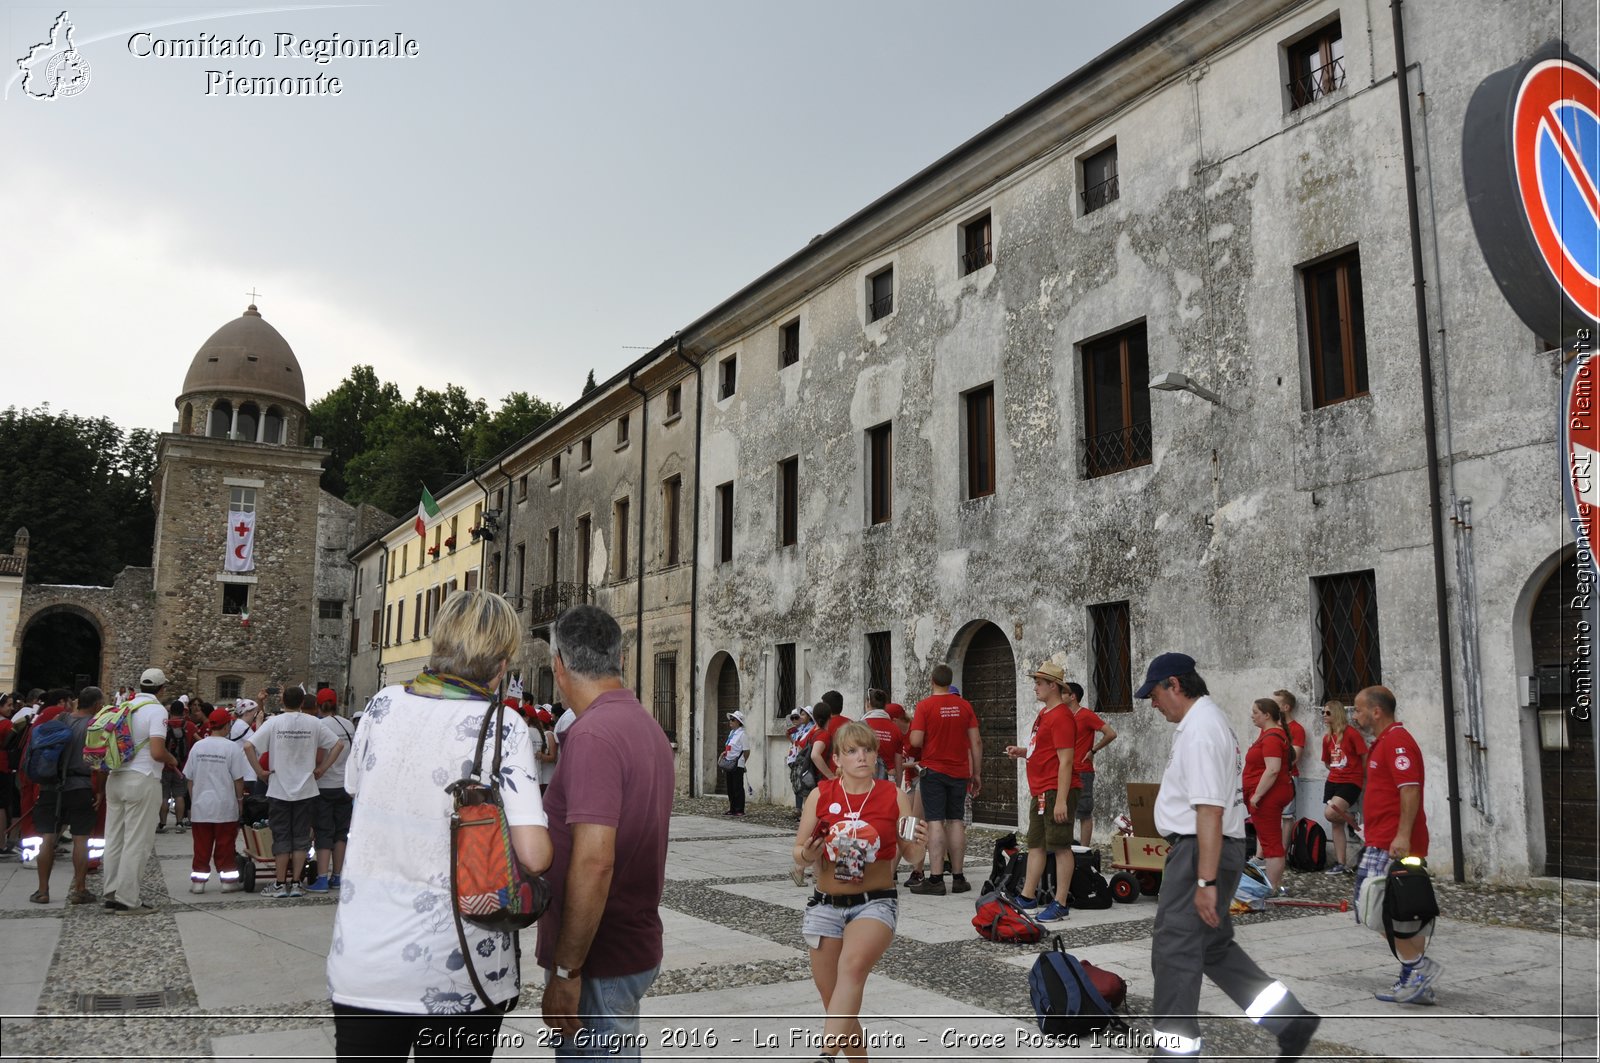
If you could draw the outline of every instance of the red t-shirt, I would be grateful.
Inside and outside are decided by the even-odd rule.
[[[1346,726],[1337,744],[1332,733],[1324,734],[1322,741],[1321,759],[1328,767],[1328,781],[1334,783],[1348,783],[1360,785],[1365,781],[1365,767],[1366,743],[1355,727]]]
[[[1026,747],[1026,771],[1030,794],[1037,797],[1056,789],[1059,776],[1059,760],[1058,751],[1070,747],[1076,748],[1078,729],[1074,715],[1061,704],[1041,711],[1036,719]],[[1081,786],[1077,773],[1074,769],[1069,776],[1069,788]]]
[[[924,740],[918,760],[922,769],[939,772],[953,779],[971,779],[968,731],[977,728],[978,722],[969,702],[957,695],[947,693],[932,696],[919,702],[915,708],[910,731],[924,731]]]
[[[1258,738],[1249,748],[1245,756],[1242,781],[1244,798],[1248,801],[1256,794],[1258,785],[1265,772],[1265,760],[1269,757],[1279,758],[1280,762],[1278,777],[1260,803],[1271,805],[1286,802],[1290,796],[1292,784],[1288,775],[1284,770],[1284,764],[1292,760],[1292,750],[1289,739],[1280,726],[1272,725],[1261,729]]]
[[[1095,740],[1094,735],[1106,726],[1105,721],[1089,707],[1080,705],[1075,718],[1079,743],[1075,746],[1074,765],[1074,785],[1080,785],[1076,775],[1086,771],[1092,772],[1094,767],[1089,755]]]
[[[814,736],[811,741],[812,749],[818,744],[824,744],[824,758],[830,770],[837,774],[837,763],[833,748],[833,739],[838,730],[853,721],[842,715],[836,715],[831,717],[821,729],[814,732]]]
[[[903,751],[905,739],[895,722],[886,716],[878,717],[868,717],[862,721],[878,736],[878,755],[886,769],[892,772],[894,768],[896,755]]]
[[[870,855],[867,862],[896,861],[897,849],[899,809],[898,791],[894,784],[886,780],[874,780],[872,789],[866,795],[850,795],[844,791],[842,782],[838,780],[823,780],[818,783],[816,808],[820,832],[830,840],[837,834],[851,834],[868,839]],[[825,846],[824,857],[830,860],[837,858],[829,846]]]
[[[1298,767],[1298,757],[1295,753],[1294,749],[1303,750],[1306,744],[1306,734],[1302,725],[1295,721],[1290,720],[1287,725],[1289,729],[1291,742],[1293,747],[1287,758],[1290,769],[1289,775],[1296,778],[1299,774]]]
[[[1366,784],[1363,791],[1364,827],[1365,846],[1387,849],[1393,842],[1398,829],[1400,813],[1399,788],[1405,785],[1424,785],[1424,767],[1421,752],[1415,740],[1401,724],[1393,723],[1375,738],[1367,758]],[[1423,857],[1427,855],[1429,837],[1424,810],[1419,806],[1411,833],[1411,855]]]

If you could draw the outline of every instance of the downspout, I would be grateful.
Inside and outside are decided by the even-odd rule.
[[[383,557],[379,612],[379,616],[383,618],[378,638],[378,659],[377,664],[378,686],[381,691],[386,685],[386,664],[384,657],[389,645],[388,640],[387,586],[392,574],[392,553],[386,541],[380,540],[382,544]]]
[[[509,583],[509,550],[512,543],[511,530],[512,523],[511,514],[514,504],[514,486],[511,476],[505,472],[503,459],[497,464],[497,470],[506,481],[505,491],[506,495],[505,509],[502,515],[502,526],[498,534],[503,539],[505,563],[501,575],[502,581],[501,592],[503,596]],[[520,583],[524,574],[519,572],[518,601],[520,609],[522,590]]]
[[[489,540],[480,534],[479,539],[480,551],[479,574],[478,586],[493,590],[485,585],[486,570],[486,557]],[[470,477],[483,493],[484,497],[484,514],[488,513],[490,502],[489,490],[474,471],[469,473]],[[478,527],[481,532],[483,526],[480,522]]]
[[[644,606],[646,491],[648,440],[648,393],[634,383],[635,371],[629,371],[628,387],[641,397],[641,406],[639,486],[637,551],[635,557],[638,573],[636,584],[636,629],[637,647],[634,691],[637,697],[642,691],[642,670],[644,654],[643,620]]]
[[[700,551],[700,495],[703,410],[703,368],[700,363],[684,355],[680,340],[675,346],[675,355],[694,370],[696,378],[696,416],[694,450],[694,480],[691,507],[693,515],[692,526],[692,541],[690,615],[689,749],[689,794],[695,794],[699,771],[698,731],[699,716],[696,710],[697,693],[699,689],[698,628],[698,586]]]
[[[1445,576],[1443,511],[1436,431],[1433,370],[1428,321],[1419,211],[1401,0],[1391,0],[1400,124],[1420,362],[1435,594],[1444,718],[1448,808],[1450,824],[1453,880],[1464,883],[1464,850],[1461,827],[1453,666],[1450,653],[1451,639]]]

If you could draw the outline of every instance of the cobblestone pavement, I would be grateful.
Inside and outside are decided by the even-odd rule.
[[[7,1059],[276,1059],[329,1057],[333,1048],[322,974],[335,898],[271,901],[253,895],[188,894],[186,836],[160,835],[145,879],[160,908],[148,917],[115,916],[96,906],[67,907],[60,862],[49,908],[26,903],[36,877],[13,859],[0,864],[0,1055]],[[1327,907],[1283,907],[1237,919],[1238,937],[1253,957],[1326,1018],[1309,1055],[1325,1059],[1595,1059],[1596,970],[1595,888],[1512,889],[1440,882],[1444,917],[1431,951],[1447,968],[1432,1009],[1378,1004],[1371,992],[1393,979],[1395,965],[1380,938]],[[681,799],[674,818],[663,912],[667,957],[644,1008],[648,1058],[817,1059],[821,1012],[798,922],[807,895],[788,879],[793,810],[753,804],[745,818],[724,817],[725,801]],[[903,896],[897,938],[869,981],[864,1017],[874,1060],[1090,1058],[1143,1058],[1149,1000],[1152,899],[1074,915],[1051,928],[1071,951],[1127,977],[1132,1038],[1113,1043],[1039,1044],[1027,996],[1026,973],[1039,949],[983,942],[970,928],[973,895]],[[1201,1000],[1207,1056],[1275,1058],[1274,1045],[1209,985]],[[507,1020],[498,1059],[550,1058],[537,1012],[541,973],[527,966],[522,1007]],[[1351,888],[1346,876],[1290,873],[1291,900],[1337,904]],[[975,886],[986,876],[996,830],[972,829],[966,867]]]

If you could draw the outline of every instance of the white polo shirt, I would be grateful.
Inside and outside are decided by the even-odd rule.
[[[1223,808],[1222,827],[1224,837],[1244,839],[1246,814],[1242,790],[1242,756],[1238,741],[1223,711],[1208,695],[1197,699],[1177,726],[1155,807],[1155,826],[1160,834],[1196,834],[1196,804]]]

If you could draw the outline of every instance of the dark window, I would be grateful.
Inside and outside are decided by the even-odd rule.
[[[1133,690],[1130,653],[1131,639],[1128,602],[1121,601],[1092,606],[1089,610],[1092,647],[1094,695],[1098,700],[1093,706],[1100,712],[1131,712],[1133,708]]]
[[[797,363],[799,359],[800,327],[800,320],[796,319],[780,327],[779,367],[783,368]]]
[[[678,475],[666,480],[663,485],[663,514],[664,526],[663,531],[665,566],[676,566],[680,561],[681,493],[682,480]]]
[[[1083,213],[1088,214],[1105,206],[1119,198],[1117,147],[1113,144],[1104,149],[1084,158],[1082,165],[1083,179]]]
[[[1382,682],[1378,617],[1374,571],[1368,570],[1313,579],[1319,641],[1318,676],[1321,691],[1317,699],[1319,703],[1336,698],[1349,706],[1360,689]]]
[[[630,439],[630,418],[625,415],[617,420],[616,425],[616,440],[619,447],[628,444]]]
[[[585,468],[589,467],[592,461],[592,437],[585,437],[580,444],[580,468]]]
[[[351,653],[357,652],[360,646],[360,622],[358,617],[352,614],[350,622],[350,628],[348,644]]]
[[[318,606],[318,618],[322,620],[339,620],[343,618],[343,601],[335,599],[319,599]]]
[[[890,631],[866,633],[867,684],[869,688],[877,688],[888,692],[892,690],[892,670],[891,637]]]
[[[796,646],[792,643],[776,645],[776,713],[779,718],[786,718],[797,706],[796,657]]]
[[[681,415],[682,391],[681,385],[672,385],[666,393],[666,417],[670,419]]]
[[[1082,346],[1085,405],[1085,474],[1090,478],[1151,463],[1151,437],[1148,359],[1145,325],[1141,324]]]
[[[415,597],[413,618],[412,637],[413,641],[417,640],[422,636],[423,599],[423,595],[419,592]]]
[[[868,321],[876,321],[890,314],[893,309],[894,283],[894,273],[892,265],[870,277],[867,282]]]
[[[992,262],[992,236],[991,215],[986,213],[980,217],[962,226],[962,274],[970,274]]]
[[[1292,109],[1298,109],[1343,87],[1345,81],[1344,48],[1340,23],[1336,21],[1288,47],[1290,79],[1288,86]]]
[[[382,617],[379,609],[373,609],[370,620],[369,627],[370,635],[369,644],[369,648],[377,648],[379,645],[379,636],[382,625]]]
[[[718,563],[727,563],[733,560],[734,504],[734,486],[731,481],[716,487],[717,544],[716,553]]]
[[[737,355],[732,355],[720,362],[719,383],[719,399],[727,399],[735,394],[737,385]]]
[[[551,527],[547,536],[547,551],[546,584],[553,585],[557,582],[559,573],[559,528]]]
[[[655,719],[669,738],[675,740],[677,718],[676,653],[657,654],[655,665],[653,700],[653,708]]]
[[[777,522],[778,542],[779,547],[795,545],[797,541],[798,519],[798,456],[779,462]]]
[[[519,478],[518,485],[517,498],[519,502],[526,501],[528,493],[528,481],[529,477],[525,474]]]
[[[396,607],[395,644],[402,644],[405,640],[404,635],[405,601],[398,601]]]
[[[561,479],[561,455],[552,455],[550,481],[553,485],[559,483]]]
[[[222,614],[227,615],[239,615],[249,612],[250,585],[241,583],[223,583],[222,588]]]
[[[592,520],[588,514],[579,518],[577,526],[576,556],[576,580],[581,585],[588,584],[590,569],[590,555],[592,539]]]
[[[383,630],[383,645],[388,647],[391,643],[393,612],[393,605],[386,607],[385,612]]]
[[[464,584],[463,589],[467,591],[471,591],[477,588],[479,583],[477,570],[473,569],[467,571],[464,575]]]
[[[546,666],[540,668],[537,681],[537,701],[542,704],[549,704],[555,701],[555,689],[552,668]]]
[[[243,681],[241,677],[229,676],[222,676],[217,678],[217,697],[219,701],[236,699],[242,696],[242,689]]]
[[[967,499],[992,495],[995,490],[995,446],[994,391],[992,384],[965,394],[965,457],[967,465]]]
[[[628,561],[629,499],[619,499],[614,504],[614,555],[615,561],[614,578],[618,580],[626,578],[628,571]]]
[[[868,479],[867,490],[869,505],[869,523],[874,525],[888,522],[893,517],[893,458],[892,423],[887,423],[868,430]]]
[[[1310,352],[1314,407],[1322,407],[1369,393],[1359,258],[1355,251],[1336,258],[1304,270],[1307,310],[1307,329]]]
[[[436,608],[437,596],[437,588],[431,588],[419,599],[422,603],[421,612],[423,623],[422,636],[427,637],[431,636],[431,622]]]
[[[515,548],[516,563],[515,570],[515,581],[509,589],[517,608],[522,608],[524,603],[524,584],[526,572],[526,543],[518,543]]]

